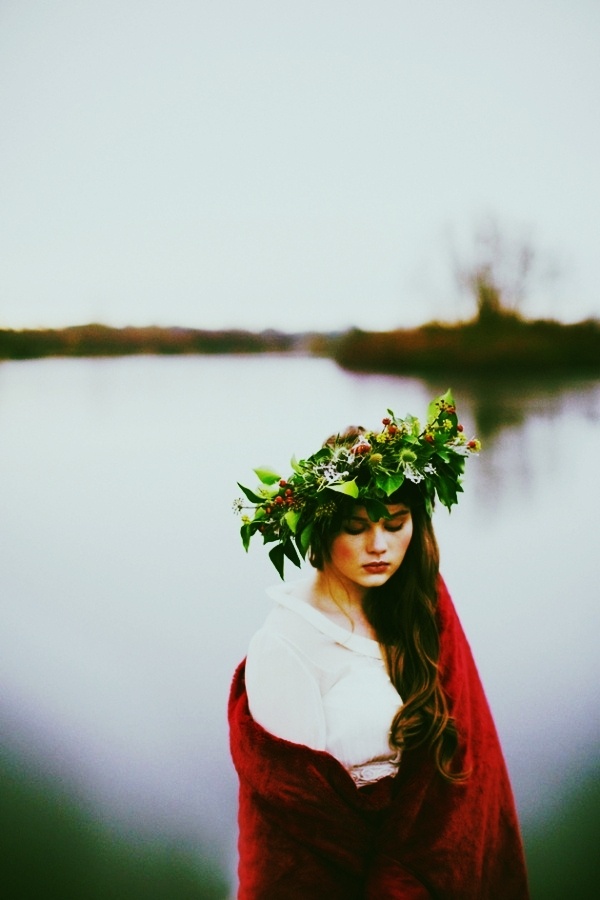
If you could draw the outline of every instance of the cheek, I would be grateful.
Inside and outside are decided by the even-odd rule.
[[[398,544],[398,553],[403,557],[405,554],[411,541],[413,532],[412,527],[403,529],[400,533],[401,538]]]
[[[333,543],[331,550],[331,558],[334,563],[343,565],[349,563],[355,559],[357,550],[355,543],[347,539],[348,536],[344,535],[337,538]]]

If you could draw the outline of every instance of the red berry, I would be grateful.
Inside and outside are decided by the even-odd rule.
[[[457,423],[457,429],[460,433],[461,432],[465,429],[463,429],[463,425],[459,423],[458,425]]]
[[[284,501],[282,496],[277,496],[275,499],[275,503],[279,505],[281,505]]]
[[[472,440],[467,443],[467,448],[471,449],[475,449],[477,446],[477,442],[473,440]]]
[[[287,485],[287,481],[285,479],[281,479],[279,482],[279,484],[281,487],[285,487]]]
[[[265,509],[265,513],[268,515],[270,515],[272,511],[272,508],[270,507],[266,507]]]
[[[294,501],[293,502],[293,498],[289,497],[288,497],[286,501],[287,505],[292,505]]]
[[[391,419],[387,417],[382,419],[382,424],[385,426],[389,426],[391,423]]]
[[[286,488],[285,495],[288,496],[288,497],[292,495],[293,493],[292,489],[288,488],[287,490]]]
[[[396,425],[392,423],[391,425],[390,423],[388,430],[390,434],[395,434],[398,430],[398,429]]]
[[[434,438],[432,434],[426,434],[425,436],[425,440],[430,443],[434,443]]]

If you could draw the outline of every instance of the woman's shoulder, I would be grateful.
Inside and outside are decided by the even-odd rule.
[[[310,592],[301,582],[280,586],[267,592],[276,602],[259,631],[253,637],[249,651],[253,655],[265,655],[272,654],[280,656],[283,650],[300,658],[314,670],[321,673],[337,671],[366,658],[374,659],[381,663],[381,650],[377,642],[341,626],[310,603]]]
[[[331,642],[331,638],[324,634],[311,619],[310,612],[301,606],[296,607],[293,603],[288,605],[278,601],[268,614],[261,627],[252,638],[251,645],[287,644],[299,651],[305,651]]]

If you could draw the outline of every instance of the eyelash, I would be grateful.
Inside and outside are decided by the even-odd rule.
[[[354,530],[346,526],[345,532],[350,535],[358,535],[364,532],[366,529],[361,528],[357,530]],[[385,530],[392,533],[399,532],[404,526],[404,522],[398,526],[388,526]]]

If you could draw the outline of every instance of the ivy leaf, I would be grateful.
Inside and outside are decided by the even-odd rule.
[[[345,482],[338,484],[331,484],[327,485],[328,489],[332,490],[337,492],[358,499],[359,491],[355,478],[351,481]]]
[[[388,497],[401,487],[405,479],[404,473],[399,472],[397,473],[380,473],[376,475],[376,484]]]
[[[263,468],[257,468],[253,470],[259,479],[262,483],[267,485],[271,485],[277,482],[281,479],[280,475],[269,469]]]

